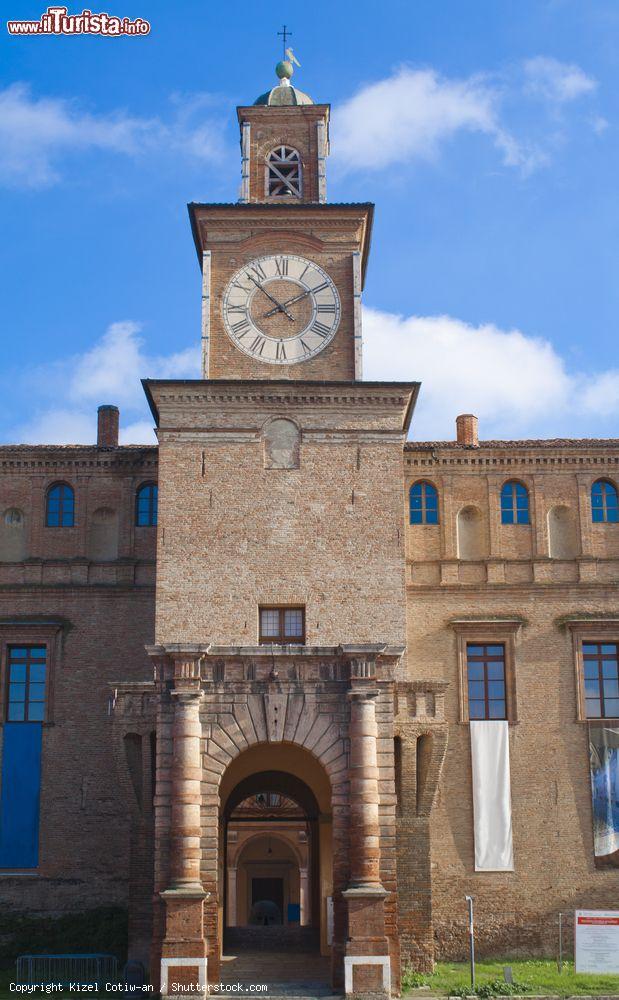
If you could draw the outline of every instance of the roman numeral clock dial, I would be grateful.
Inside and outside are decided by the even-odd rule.
[[[324,349],[334,337],[340,322],[340,299],[333,280],[316,264],[297,255],[281,254],[261,257],[243,266],[229,281],[223,296],[223,318],[226,331],[237,348],[250,357],[268,364],[290,365],[310,359]]]

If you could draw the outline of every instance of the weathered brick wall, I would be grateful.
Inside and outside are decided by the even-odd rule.
[[[605,476],[617,482],[618,442],[528,443],[505,445],[499,442],[469,450],[442,443],[429,446],[408,445],[405,451],[406,486],[421,478],[435,483],[440,495],[440,526],[407,526],[408,676],[447,681],[446,716],[449,723],[449,747],[431,823],[434,923],[439,955],[455,958],[466,953],[466,893],[475,897],[477,934],[481,953],[508,954],[531,949],[551,953],[555,946],[557,912],[580,906],[607,908],[616,904],[619,870],[594,868],[586,723],[576,721],[576,674],[572,641],[563,621],[568,616],[619,617],[619,524],[592,525],[589,494],[592,481]],[[459,722],[457,642],[452,620],[510,619],[523,619],[515,644],[516,722],[510,726],[510,741],[515,870],[514,874],[474,873],[470,746],[468,724]],[[469,563],[457,559],[456,521],[459,509],[472,502],[479,507],[488,537],[488,557]],[[557,503],[574,509],[578,528],[578,556],[572,560],[553,560],[548,555],[547,512]],[[531,526],[501,525],[499,489],[506,479],[522,480],[530,490]]]
[[[403,643],[405,630],[404,555],[401,519],[401,455],[397,426],[400,402],[382,403],[383,390],[362,386],[340,391],[314,385],[267,388],[196,383],[194,387],[155,382],[162,413],[160,435],[160,517],[157,590],[157,643],[206,642],[251,645],[258,641],[258,607],[262,604],[300,604],[306,607],[306,644],[331,645],[348,642]],[[295,469],[264,469],[261,426],[276,413],[297,420],[301,429],[300,467]]]
[[[153,670],[144,649],[154,632],[154,569],[156,529],[134,527],[134,494],[140,483],[157,479],[157,453],[155,448],[99,450],[85,447],[0,448],[0,517],[8,508],[23,510],[25,529],[25,558],[18,562],[0,561],[0,640],[2,648],[0,720],[6,717],[6,647],[11,644],[37,643],[44,631],[52,646],[47,719],[43,726],[42,771],[40,822],[40,865],[35,873],[18,876],[0,872],[0,898],[3,908],[48,913],[86,909],[105,904],[127,904],[129,877],[130,814],[118,783],[108,719],[109,680],[150,678]],[[89,558],[89,533],[93,512],[103,507],[115,512],[118,525],[118,559],[98,563]],[[58,480],[73,485],[76,495],[75,528],[45,528],[45,495],[47,487]]]
[[[404,545],[408,615],[408,679],[448,683],[444,712],[449,725],[449,743],[442,777],[430,817],[405,809],[395,821],[391,707],[379,702],[384,884],[396,884],[388,846],[399,823],[400,926],[416,961],[427,962],[426,935],[433,920],[439,954],[457,958],[466,948],[464,894],[475,895],[480,950],[494,953],[554,947],[557,912],[578,906],[614,906],[619,885],[619,872],[594,868],[586,726],[576,720],[576,679],[572,644],[562,620],[574,615],[619,616],[619,528],[591,523],[588,493],[595,478],[617,476],[618,450],[614,442],[492,444],[469,450],[449,445],[407,446],[404,455],[405,487],[420,478],[435,482],[440,494],[440,526],[410,526],[402,507],[400,454],[384,437],[390,422],[376,412],[362,430],[348,403],[315,408],[303,425],[300,469],[265,470],[260,426],[281,405],[273,399],[250,403],[253,423],[237,400],[224,409],[221,396],[190,412],[184,438],[170,434],[162,449],[163,475],[159,634],[167,641],[256,642],[259,603],[296,602],[307,604],[308,643],[403,641]],[[44,729],[40,873],[26,878],[0,875],[0,895],[5,906],[46,913],[126,900],[131,883],[143,908],[151,834],[132,817],[118,783],[107,715],[108,680],[146,680],[152,673],[143,648],[153,637],[154,530],[134,528],[135,488],[157,477],[156,449],[6,448],[1,450],[0,513],[15,508],[24,512],[24,559],[0,562],[0,626],[5,642],[27,640],[9,622],[53,620],[61,623],[62,644],[53,675],[52,717]],[[516,871],[512,874],[474,874],[469,729],[459,721],[457,640],[450,622],[454,619],[522,618],[515,648],[517,719],[510,734]],[[547,511],[558,503],[575,511],[578,551],[574,560],[549,558]],[[457,559],[457,513],[470,503],[478,506],[488,544],[485,558],[468,562]],[[54,481],[68,481],[76,488],[76,527],[68,529],[44,528],[44,490]],[[94,511],[105,507],[118,512],[118,559],[96,562],[89,558],[89,531]],[[509,477],[526,483],[531,494],[531,526],[500,525],[499,487]],[[415,760],[404,761],[402,779],[416,781]],[[204,421],[229,436],[225,442],[199,429]],[[169,410],[172,425],[179,415],[176,401]],[[143,941],[149,916],[141,911]]]

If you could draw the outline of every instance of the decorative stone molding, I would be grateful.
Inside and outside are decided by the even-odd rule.
[[[490,619],[455,619],[449,622],[455,633],[457,644],[460,723],[469,723],[467,671],[467,643],[478,643],[500,644],[504,646],[505,657],[506,706],[508,722],[513,723],[518,721],[517,687],[516,680],[516,642],[521,629],[526,623],[522,617],[502,618],[498,617]]]
[[[576,721],[585,723],[596,720],[587,719],[585,692],[583,654],[582,650],[583,642],[617,642],[619,638],[619,618],[610,616],[596,618],[592,616],[575,616],[561,619],[559,624],[568,630],[572,644],[575,679],[576,701]]]

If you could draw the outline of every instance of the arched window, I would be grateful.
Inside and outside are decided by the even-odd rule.
[[[46,526],[53,527],[74,527],[75,505],[75,498],[73,488],[65,483],[56,483],[48,489],[46,501]]]
[[[267,173],[266,192],[268,196],[288,196],[301,197],[301,161],[299,153],[295,149],[281,144],[271,151],[267,158]]]
[[[595,523],[619,523],[619,506],[618,491],[614,484],[606,480],[598,480],[592,485],[591,494],[592,520]]]
[[[158,490],[157,484],[153,483],[144,483],[138,490],[136,496],[136,526],[157,526],[157,512]]]
[[[529,497],[527,488],[521,483],[514,480],[504,482],[501,492],[501,522],[504,524],[530,524],[529,511]]]
[[[411,486],[409,494],[410,510],[410,524],[430,524],[435,525],[439,523],[438,512],[438,493],[435,486],[429,482],[419,481]]]

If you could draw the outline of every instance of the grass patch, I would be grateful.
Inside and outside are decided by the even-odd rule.
[[[593,994],[619,995],[619,975],[586,975],[574,973],[573,962],[564,962],[562,974],[558,972],[556,961],[552,959],[531,959],[527,960],[506,958],[489,961],[476,962],[476,979],[479,996],[508,995],[514,992],[562,996]],[[440,962],[431,976],[406,971],[403,976],[403,992],[409,993],[418,987],[429,987],[429,992],[446,995],[464,995],[470,992],[470,972],[468,963]],[[512,969],[515,991],[504,983],[503,970],[508,964]]]

